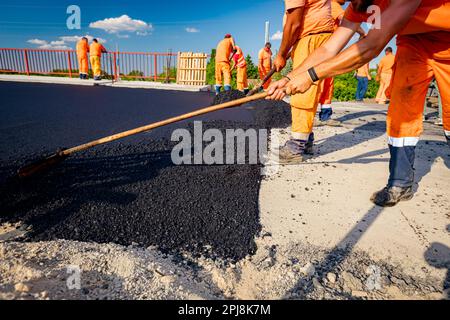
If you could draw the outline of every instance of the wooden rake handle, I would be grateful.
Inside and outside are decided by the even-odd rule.
[[[212,106],[204,108],[188,113],[157,122],[133,129],[112,135],[96,140],[84,144],[60,151],[58,155],[67,156],[77,152],[85,150],[95,146],[111,142],[123,138],[147,131],[194,117],[208,113],[228,108],[234,107],[253,101],[265,98],[268,94],[264,92],[255,95]]]

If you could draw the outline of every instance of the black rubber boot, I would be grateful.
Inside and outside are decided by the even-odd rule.
[[[395,206],[398,202],[403,201],[407,201],[413,198],[413,192],[412,187],[400,187],[393,186],[389,187],[386,187],[379,191],[373,194],[370,200],[377,205],[383,207],[390,207]]]

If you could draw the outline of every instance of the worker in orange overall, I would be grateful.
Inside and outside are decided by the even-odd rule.
[[[88,57],[89,47],[88,40],[85,36],[77,43],[76,47],[76,51],[78,60],[79,71],[79,75],[80,79],[88,79],[89,68]]]
[[[215,91],[217,96],[220,92],[222,85],[224,85],[224,90],[227,91],[231,90],[231,73],[230,60],[231,56],[235,51],[235,45],[234,40],[230,34],[226,34],[224,38],[218,45],[216,49],[215,66],[215,81],[216,79]]]
[[[90,60],[94,76],[94,80],[101,80],[101,57],[102,53],[106,53],[107,51],[103,45],[99,43],[97,39],[93,39],[93,41],[91,45],[90,46]]]
[[[272,58],[271,43],[267,42],[264,47],[259,51],[258,56],[258,69],[260,78],[262,81],[272,68]],[[269,80],[263,85],[264,90],[268,88],[271,82],[271,79],[267,79]]]
[[[236,51],[233,57],[233,65],[231,69],[231,72],[235,67],[237,70],[237,90],[238,90],[246,94],[249,92],[248,86],[247,71],[247,63],[244,55],[241,48],[239,46],[235,46]]]
[[[372,195],[371,200],[378,206],[394,206],[400,201],[410,200],[413,195],[415,149],[423,130],[422,123],[423,107],[428,87],[434,77],[442,95],[444,133],[450,147],[450,2],[445,0],[352,0],[346,11],[341,25],[328,42],[313,53],[299,66],[283,79],[272,84],[268,91],[268,99],[282,99],[285,95],[305,92],[314,87],[323,79],[352,71],[362,66],[378,55],[395,35],[397,35],[397,53],[390,91],[391,99],[387,116],[387,129],[388,143],[391,157],[389,165],[390,173],[387,186]],[[364,38],[346,48],[346,46],[357,30],[360,24],[371,20],[373,27]],[[380,9],[381,15],[372,12],[373,4]]]
[[[391,47],[387,47],[385,51],[385,56],[381,59],[378,67],[376,79],[380,84],[379,89],[376,96],[376,102],[379,104],[386,104],[387,100],[386,91],[390,85],[395,61],[395,56]]]
[[[287,57],[290,51],[293,61],[293,67],[296,68],[302,64],[312,52],[326,43],[333,33],[334,25],[331,13],[331,0],[285,0],[286,9],[285,13],[283,35],[279,51],[274,61],[274,65],[277,71],[281,71],[286,64]],[[314,138],[313,129],[314,120],[320,96],[323,89],[323,81],[320,81],[318,84],[306,92],[294,95],[290,99],[292,119],[291,136],[289,140],[279,150],[279,157],[280,163],[297,163],[303,161],[303,157],[307,155],[312,154],[312,150]]]

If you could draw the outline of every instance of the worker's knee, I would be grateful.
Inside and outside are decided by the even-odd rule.
[[[316,111],[316,108],[305,109],[301,109],[293,107],[291,108],[292,120],[292,132],[306,134],[310,134],[313,130],[313,124]]]

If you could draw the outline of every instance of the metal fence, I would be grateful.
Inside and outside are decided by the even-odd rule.
[[[109,52],[102,55],[101,59],[103,76],[112,77],[116,80],[120,78],[130,80],[144,80],[151,81],[176,80],[177,53],[132,52]],[[10,73],[32,75],[47,75],[73,77],[77,77],[79,68],[76,51],[72,50],[19,49],[13,48],[0,48],[0,73]]]

